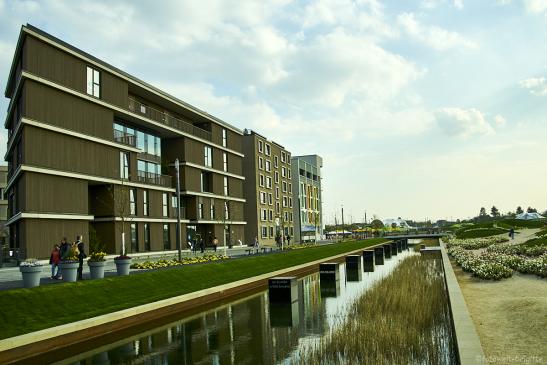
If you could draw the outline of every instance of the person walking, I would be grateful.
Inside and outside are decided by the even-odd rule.
[[[287,245],[290,245],[290,241],[291,239],[290,235],[287,235],[286,237]]]
[[[50,256],[51,272],[51,279],[55,279],[55,280],[59,279],[60,275],[60,271],[58,265],[61,260],[60,252],[60,248],[59,245],[55,244],[52,251]]]
[[[218,241],[217,237],[215,236],[212,242],[213,244],[213,248],[215,253],[217,251]]]
[[[510,229],[509,236],[510,236],[512,240],[514,240],[515,232],[515,231],[514,227],[511,227]]]
[[[76,237],[76,241],[75,243],[78,249],[78,256],[79,266],[77,270],[78,276],[78,280],[83,280],[83,261],[87,256],[85,253],[85,246],[83,242],[82,241],[82,237],[83,236],[79,235]]]
[[[254,243],[253,247],[254,247],[257,253],[258,253],[259,249],[259,243],[258,238],[259,237],[255,236]]]
[[[201,238],[199,238],[200,246],[201,253],[205,253],[204,252],[205,247],[203,238],[199,237]]]

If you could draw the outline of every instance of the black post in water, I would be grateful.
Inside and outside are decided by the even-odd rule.
[[[407,250],[409,249],[408,242],[408,238],[405,238],[404,240],[404,244],[405,250],[409,251]]]
[[[362,260],[360,255],[349,255],[345,257],[346,263],[346,280],[350,282],[361,281],[361,272]]]
[[[339,277],[339,263],[324,263],[320,264],[320,287],[321,297],[337,297],[339,293],[340,286]]]
[[[383,246],[385,257],[385,259],[390,259],[391,257],[391,244],[384,244]]]
[[[374,251],[372,250],[367,250],[363,251],[363,271],[366,272],[373,272],[374,270]]]
[[[397,240],[397,252],[400,253],[402,252],[402,240]]]
[[[378,265],[384,265],[384,248],[382,247],[376,247],[374,248],[375,258],[375,264]]]
[[[269,303],[291,303],[298,300],[298,286],[296,277],[275,277],[269,279]]]
[[[394,242],[391,242],[391,252],[392,256],[397,256],[397,245],[396,241],[392,241]]]

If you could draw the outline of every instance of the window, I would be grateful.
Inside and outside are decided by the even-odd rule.
[[[204,217],[204,205],[202,200],[200,198],[198,205],[198,217],[199,219],[203,219]]]
[[[283,201],[282,205],[283,203],[283,207],[287,207],[287,197],[283,196],[282,203]]]
[[[163,227],[163,246],[164,250],[169,250],[171,249],[170,236],[169,224],[164,224]]]
[[[261,205],[262,204],[266,204],[266,193],[264,192],[259,192],[259,197]]]
[[[279,214],[280,212],[280,203],[278,202],[276,202],[276,214]]]
[[[289,153],[287,153],[286,161],[288,165],[289,164],[290,166],[291,162],[291,157]]]
[[[279,174],[276,170],[274,174],[274,179],[275,183],[279,183]]]
[[[286,181],[283,181],[282,184],[282,190],[285,194],[287,191],[287,185]]]
[[[271,162],[270,160],[266,160],[265,163],[266,171],[269,172],[271,171]]]
[[[281,152],[281,162],[285,162],[286,161],[286,157],[285,152]]]
[[[289,169],[287,169],[287,176],[290,180],[291,176],[291,170]]]
[[[95,97],[100,98],[100,72],[88,66],[87,69],[87,94],[91,95]]]
[[[228,202],[224,202],[224,214],[225,220],[228,220],[230,217],[229,207]]]
[[[278,168],[278,156],[274,156],[274,167],[277,168]]]
[[[262,157],[259,157],[259,169],[263,170],[264,168],[264,161]]]
[[[263,142],[259,140],[258,143],[258,150],[261,154],[263,151]]]
[[[131,223],[130,226],[130,236],[131,246],[132,252],[137,252],[139,251],[138,244],[138,234],[137,227],[136,223]]]
[[[264,181],[265,181],[264,175],[260,174],[259,177],[259,186],[264,187],[265,183]]]
[[[289,222],[293,222],[293,213],[289,213]]]
[[[291,193],[292,193],[292,183],[289,183],[288,186],[288,192]]]
[[[209,146],[205,146],[204,149],[204,165],[207,167],[212,167],[212,148]]]
[[[211,191],[212,185],[211,181],[212,177],[212,174],[209,172],[202,171],[200,177],[201,175],[201,191],[204,192],[213,192]]]
[[[148,223],[144,223],[144,241],[145,251],[149,251],[151,250],[150,241],[150,224]]]
[[[126,152],[120,152],[120,178],[123,179],[129,179],[129,154]]]
[[[288,212],[284,212],[284,221],[287,222],[288,222],[289,218]]]
[[[223,171],[227,172],[228,170],[228,162],[227,153],[225,152],[223,152]]]
[[[168,217],[168,197],[167,193],[163,193],[162,198],[162,212],[164,217]]]
[[[289,206],[291,209],[292,207],[292,198],[290,197],[288,198]]]
[[[271,146],[269,144],[265,144],[265,154],[268,156],[270,156],[271,152]]]
[[[273,210],[269,209],[271,210],[268,210],[268,215],[269,221],[273,221]]]
[[[266,187],[270,189],[272,188],[272,178],[268,176],[266,178]]]
[[[286,167],[282,167],[282,177],[286,177],[286,169],[287,171]]]
[[[270,229],[269,230],[270,238],[273,238],[274,236],[274,227],[272,226],[268,228]]]
[[[214,201],[215,200],[211,199],[210,208],[210,219],[213,220],[215,216],[215,210]]]
[[[273,205],[273,197],[272,193],[268,193],[268,203],[269,205]]]
[[[278,199],[279,199],[279,187],[276,187],[275,190],[275,198]]]
[[[227,147],[227,133],[226,129],[222,129],[222,146]]]
[[[171,199],[172,204],[172,208],[177,208],[177,198],[176,196],[172,196]]]
[[[229,188],[228,181],[228,177],[223,177],[223,191],[225,196],[228,196],[229,194]]]
[[[266,226],[261,226],[261,238],[267,238],[268,232],[268,227]]]
[[[148,192],[149,191],[143,191],[143,215],[147,216],[149,215]]]
[[[129,190],[130,212],[131,215],[136,215],[136,189],[133,189],[133,188]]]
[[[263,221],[267,221],[267,209],[261,209],[261,220]]]

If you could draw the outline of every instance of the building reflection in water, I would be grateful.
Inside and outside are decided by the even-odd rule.
[[[340,264],[340,281],[320,284],[319,274],[308,275],[298,281],[298,301],[285,305],[269,305],[267,290],[185,319],[100,348],[69,359],[61,360],[59,364],[103,365],[112,364],[245,364],[272,364],[283,363],[294,355],[295,351],[303,344],[315,341],[340,319],[340,314],[344,312],[348,304],[376,281],[391,271],[390,265],[384,265],[386,273],[376,272],[363,274],[362,280],[353,282],[355,273],[346,273],[345,264]],[[403,258],[398,256],[397,261]]]

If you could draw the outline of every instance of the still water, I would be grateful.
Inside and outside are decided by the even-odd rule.
[[[384,265],[376,267],[374,272],[370,273],[361,270],[347,271],[344,263],[340,264],[340,279],[336,282],[320,282],[318,273],[306,276],[298,280],[298,300],[291,305],[274,305],[269,303],[267,290],[259,292],[221,306],[139,334],[58,362],[56,364],[104,365],[113,364],[289,364],[299,348],[319,339],[323,334],[342,320],[347,312],[347,306],[381,278],[389,274],[401,260],[415,253],[410,250],[386,260]]]

